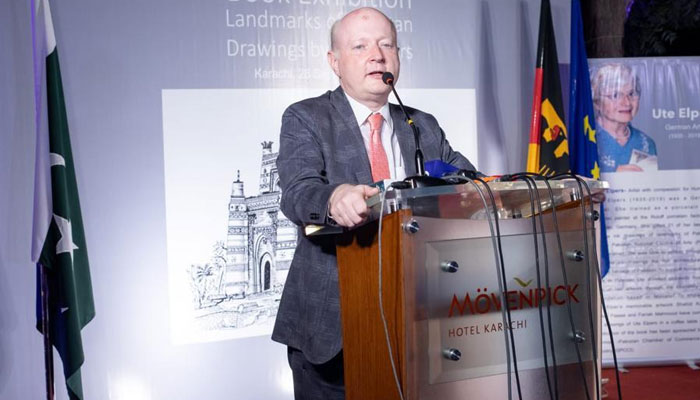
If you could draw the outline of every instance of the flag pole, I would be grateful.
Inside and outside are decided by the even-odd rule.
[[[41,284],[41,300],[42,304],[41,321],[43,335],[44,349],[45,373],[47,400],[54,400],[54,379],[53,356],[53,350],[51,341],[50,328],[49,294],[49,289],[47,272],[45,266],[39,264],[39,269]]]

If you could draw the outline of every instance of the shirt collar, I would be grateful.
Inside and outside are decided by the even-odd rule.
[[[350,96],[345,93],[345,95],[351,107],[358,124],[358,126],[362,126],[366,122],[368,117],[374,112],[364,105],[354,99]],[[387,101],[377,112],[381,114],[384,119],[384,123],[387,124],[389,128],[393,128],[393,122],[390,113],[389,104]]]

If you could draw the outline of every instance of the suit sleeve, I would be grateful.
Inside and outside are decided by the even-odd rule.
[[[460,169],[476,171],[475,166],[463,155],[460,152],[453,150],[446,137],[445,133],[434,116],[430,114],[421,112],[417,110],[413,110],[413,114],[416,115],[416,119],[420,119],[421,125],[425,127],[425,134],[421,130],[421,140],[426,140],[426,143],[422,143],[426,157],[438,158],[442,161],[450,164]],[[428,154],[428,149],[433,150]]]
[[[293,222],[298,225],[315,224],[327,224],[327,206],[330,195],[338,185],[330,184],[326,176],[325,163],[321,145],[318,139],[318,133],[309,121],[305,120],[292,109],[288,108],[283,115],[280,137],[280,149],[277,161],[281,190],[281,208],[284,214]]]
[[[441,154],[441,160],[461,169],[468,170],[476,171],[475,166],[463,155],[459,152],[452,149],[445,135],[445,134],[441,127],[439,130],[440,134]]]

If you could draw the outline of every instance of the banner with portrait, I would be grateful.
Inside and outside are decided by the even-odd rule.
[[[607,307],[613,329],[618,360],[625,364],[652,364],[697,360],[700,356],[700,160],[697,154],[700,150],[700,58],[628,58],[622,59],[590,59],[590,70],[601,175],[610,185],[606,202],[606,219],[610,258],[610,270],[603,285]],[[604,359],[607,364],[613,362],[608,336],[604,335]]]

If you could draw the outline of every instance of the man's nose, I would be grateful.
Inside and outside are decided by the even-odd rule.
[[[381,47],[380,48],[379,44],[375,43],[370,46],[370,60],[376,62],[382,63],[385,61],[385,57]]]

